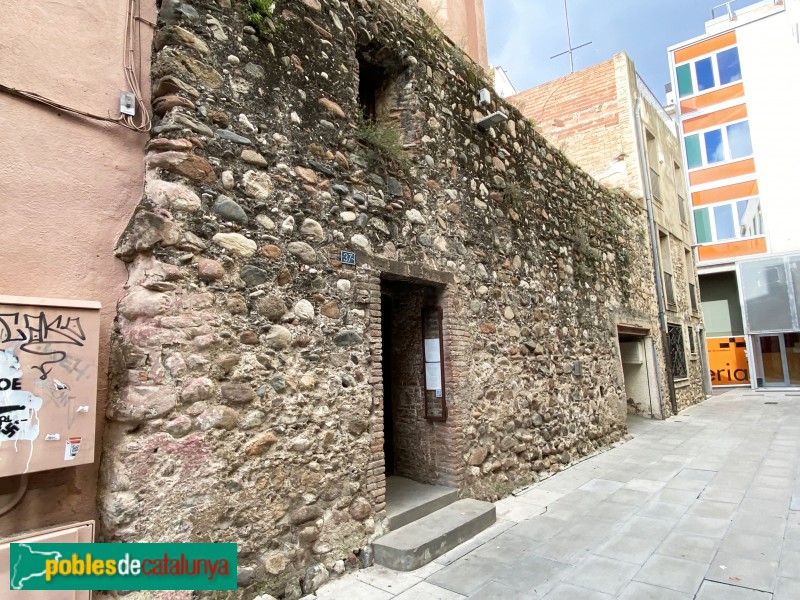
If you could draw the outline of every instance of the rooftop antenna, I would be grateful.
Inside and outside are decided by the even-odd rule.
[[[552,59],[561,56],[565,54],[569,54],[570,60],[570,73],[574,73],[574,63],[573,54],[575,50],[585,47],[592,43],[591,41],[574,47],[572,45],[570,27],[567,4],[567,0],[564,0],[564,5],[568,42],[568,50],[550,57]]]

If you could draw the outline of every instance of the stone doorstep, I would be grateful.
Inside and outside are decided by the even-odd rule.
[[[459,495],[458,490],[441,486],[422,484],[407,478],[396,476],[386,478],[386,510],[390,531],[394,531],[412,522],[422,518],[458,500]]]
[[[375,563],[399,571],[412,571],[428,563],[476,535],[494,523],[496,519],[496,510],[494,504],[472,499],[461,499],[380,538],[373,543]]]

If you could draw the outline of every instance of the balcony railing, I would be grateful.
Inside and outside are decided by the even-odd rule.
[[[688,287],[689,295],[691,308],[693,312],[697,312],[698,308],[696,293],[695,285],[689,282]]]
[[[737,16],[737,12],[741,12],[732,8],[732,4],[736,4],[737,0],[730,0],[712,8],[712,14],[711,19],[714,20],[720,17],[727,16],[728,20],[733,21]],[[776,4],[781,4],[783,0],[771,0],[766,3]]]
[[[664,281],[664,285],[666,301],[667,305],[672,307],[676,306],[674,290],[673,276],[671,273],[663,272]]]

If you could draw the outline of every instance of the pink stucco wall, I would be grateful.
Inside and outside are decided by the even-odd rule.
[[[453,42],[460,47],[477,63],[488,69],[488,60],[484,5],[484,0],[418,0],[418,4],[434,21]]]
[[[0,294],[94,300],[102,302],[96,448],[99,455],[104,409],[107,400],[110,330],[127,275],[126,267],[113,254],[114,245],[141,197],[143,181],[143,151],[147,136],[110,123],[101,123],[73,116],[0,92]],[[61,104],[104,116],[118,117],[118,92],[126,87],[122,66],[127,0],[22,2],[18,0],[0,0],[0,84],[41,94]],[[96,464],[30,475],[29,491],[18,508],[0,519],[0,536],[52,525],[95,518]],[[148,94],[151,27],[141,24],[140,78]],[[155,0],[141,0],[140,15],[151,22],[155,20]],[[0,478],[0,505],[17,483],[17,478]]]

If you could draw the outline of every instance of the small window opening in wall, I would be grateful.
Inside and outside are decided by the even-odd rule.
[[[371,121],[376,121],[378,117],[378,113],[379,99],[385,91],[387,76],[385,69],[359,58],[359,102],[362,109],[362,114],[363,118]]]
[[[402,62],[385,48],[379,47],[367,47],[361,49],[357,55],[359,71],[359,101],[362,111],[363,118],[374,122],[385,118],[396,108],[398,103],[397,77],[403,68]]]

